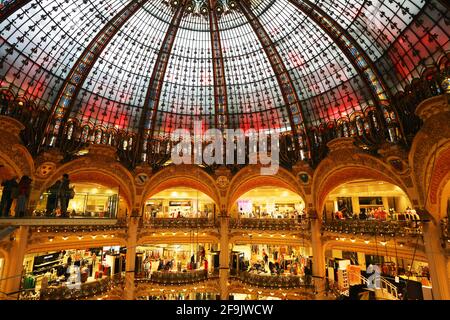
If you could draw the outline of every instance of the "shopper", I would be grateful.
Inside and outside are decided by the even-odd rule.
[[[15,210],[16,214],[16,217],[25,217],[28,202],[31,191],[31,185],[32,179],[28,176],[24,175],[21,179],[18,185],[18,191],[17,202]]]
[[[144,262],[144,266],[145,276],[146,278],[150,278],[151,270],[151,263],[149,259],[146,259]]]
[[[17,176],[16,176],[12,178],[13,179],[3,181],[2,184],[3,187],[1,200],[0,205],[0,217],[8,217],[14,198],[16,198],[18,189]]]
[[[267,251],[263,249],[263,253],[262,253],[265,266],[269,261],[269,257],[266,252]]]
[[[312,280],[312,270],[307,266],[304,267],[305,281],[306,285],[310,285]]]
[[[70,184],[69,175],[67,174],[63,174],[63,179],[62,179],[58,193],[58,196],[61,209],[61,213],[63,217],[67,217],[67,209],[69,204],[70,198],[71,200],[74,196],[74,190],[70,188]]]
[[[47,215],[53,215],[56,208],[57,208],[58,204],[58,192],[61,184],[61,180],[57,180],[48,190],[48,195],[47,199],[46,212]]]
[[[362,220],[366,220],[367,218],[365,211],[362,211],[359,216],[359,219]]]

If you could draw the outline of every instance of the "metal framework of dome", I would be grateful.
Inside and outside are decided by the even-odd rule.
[[[49,114],[43,127],[42,144],[51,144],[63,135],[70,139],[78,129],[81,136],[96,143],[111,144],[112,137],[119,133],[127,138],[127,146],[137,146],[134,152],[143,161],[150,142],[164,139],[176,128],[192,129],[195,121],[202,121],[204,128],[252,128],[269,132],[277,131],[288,137],[293,149],[304,158],[313,158],[326,138],[323,133],[326,128],[333,128],[340,136],[360,135],[367,145],[378,130],[391,142],[407,142],[408,133],[401,120],[408,114],[394,105],[394,97],[414,79],[422,76],[430,66],[438,68],[443,56],[448,57],[449,45],[449,12],[444,1],[406,0],[121,0],[22,0],[10,0],[1,7],[0,87],[33,102],[37,109],[46,110]]]

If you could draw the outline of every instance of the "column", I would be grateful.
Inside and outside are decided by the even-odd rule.
[[[318,277],[325,278],[325,258],[323,244],[321,237],[321,219],[317,217],[316,219],[311,219],[311,240],[313,260],[312,270],[313,276]],[[324,287],[324,281],[320,281],[316,278],[316,287],[318,292],[323,291]]]
[[[430,222],[423,222],[423,236],[426,256],[427,256],[432,284],[433,299],[438,300],[450,300],[450,285],[447,270],[446,258],[442,251],[440,235],[441,231],[439,226],[430,221]]]
[[[126,268],[124,296],[124,300],[134,300],[135,286],[134,282],[135,278],[135,263],[136,255],[137,237],[139,221],[140,217],[133,215],[129,218],[128,227],[127,252],[126,253]]]
[[[229,237],[228,233],[229,229],[229,217],[225,214],[220,215],[220,254],[219,259],[220,265],[219,269],[220,299],[223,300],[229,300],[228,282],[229,276],[229,260],[230,256],[229,243]]]
[[[389,209],[389,202],[388,197],[382,197],[382,202],[385,210],[388,211]]]
[[[360,210],[359,197],[354,197],[356,196],[352,197],[351,198],[353,210],[353,213],[359,214],[360,212]]]
[[[23,267],[23,262],[27,247],[28,235],[29,231],[29,227],[25,226],[20,226],[14,233],[15,240],[12,242],[12,246],[9,253],[8,259],[5,263],[6,272],[4,274],[4,278],[6,279],[3,283],[1,287],[2,291],[8,294],[15,293],[8,296],[4,297],[4,299],[16,300],[18,296],[18,292],[20,289],[22,279]]]
[[[338,210],[339,212],[339,208],[337,199],[335,199],[333,200],[334,206],[334,210],[336,210],[332,213],[333,215],[334,218],[334,212],[335,214]]]

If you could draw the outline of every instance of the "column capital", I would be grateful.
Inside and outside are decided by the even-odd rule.
[[[436,96],[425,100],[420,103],[417,107],[415,111],[416,115],[418,116],[425,122],[434,116],[439,114],[444,113],[450,112],[449,101],[450,95],[444,94],[445,95]]]

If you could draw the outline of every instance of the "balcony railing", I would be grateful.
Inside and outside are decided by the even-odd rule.
[[[351,234],[374,235],[413,236],[422,235],[422,226],[420,221],[391,221],[369,220],[334,220],[325,222],[322,227],[322,231],[330,232]]]
[[[107,277],[96,281],[82,284],[78,287],[70,288],[66,286],[55,287],[51,287],[37,291],[33,289],[20,291],[19,300],[78,300],[103,294],[116,287],[123,284],[124,278],[120,273],[111,277]]]
[[[144,221],[144,226],[154,228],[168,228],[166,229],[177,228],[189,229],[196,228],[211,228],[217,225],[218,221],[213,219],[205,218],[152,218]]]
[[[69,217],[65,218],[61,217],[30,216],[25,216],[23,217],[14,217],[0,218],[0,225],[19,225],[42,226],[55,226],[74,225],[109,226],[118,224],[119,220],[116,218],[83,218],[75,217],[71,218]]]
[[[164,285],[173,285],[190,284],[198,282],[208,280],[208,274],[207,270],[196,270],[194,271],[181,272],[161,271],[155,271],[152,273],[150,278],[140,277],[141,278],[136,278],[136,282],[149,282],[156,283]]]
[[[264,231],[279,230],[310,230],[310,219],[281,219],[247,218],[243,218],[241,219],[232,219],[230,225],[231,228],[236,229],[255,229]]]
[[[307,289],[309,288],[314,289],[314,281],[312,277],[307,278],[307,277],[295,275],[279,275],[261,274],[244,271],[239,274],[238,279],[243,282],[247,284],[256,286],[260,287],[271,288],[303,288]]]

